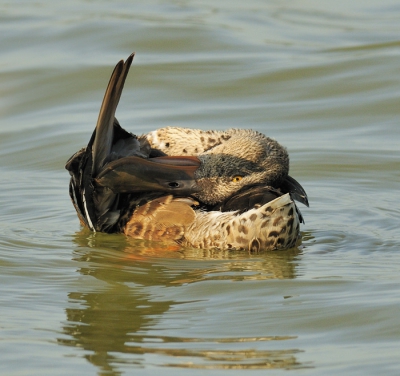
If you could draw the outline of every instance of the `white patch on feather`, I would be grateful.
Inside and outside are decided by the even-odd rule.
[[[164,149],[165,147],[165,143],[164,141],[160,141],[158,137],[157,131],[152,131],[147,134],[147,138],[150,143],[151,143],[153,147],[160,149]]]
[[[87,208],[85,196],[85,191],[84,189],[82,196],[85,212],[87,221],[88,221],[89,228],[94,232],[96,232],[95,228],[94,227],[89,214]]]

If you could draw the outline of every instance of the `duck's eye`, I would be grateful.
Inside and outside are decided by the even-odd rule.
[[[242,180],[243,178],[242,176],[238,175],[236,177],[235,175],[232,179],[232,182],[238,182]]]

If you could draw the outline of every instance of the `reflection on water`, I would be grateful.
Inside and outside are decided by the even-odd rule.
[[[78,271],[81,275],[93,277],[95,282],[89,285],[84,283],[79,290],[68,293],[69,301],[74,307],[66,309],[67,322],[62,327],[68,338],[58,338],[60,344],[82,348],[87,351],[86,359],[102,370],[118,374],[118,365],[125,364],[144,366],[146,356],[157,353],[160,365],[174,367],[228,369],[301,368],[309,365],[299,363],[296,356],[300,349],[268,349],[268,343],[297,339],[295,336],[229,337],[213,338],[154,335],[154,327],[161,322],[162,317],[173,307],[199,301],[207,305],[207,298],[194,296],[190,299],[177,301],[157,292],[170,288],[211,281],[235,281],[296,278],[296,259],[301,253],[299,249],[280,252],[271,252],[251,257],[244,252],[225,252],[190,249],[166,250],[154,243],[133,240],[117,235],[92,234],[84,230],[75,237],[77,246],[74,252],[74,261],[80,264]],[[181,265],[173,262],[177,259],[190,259],[189,263]],[[204,283],[204,291],[209,290],[209,284]]]
[[[220,374],[218,367],[255,369],[258,376],[268,367],[291,369],[312,366],[306,374],[400,374],[398,347],[400,336],[400,264],[399,197],[400,83],[399,67],[400,3],[393,0],[223,1],[208,0],[162,1],[54,1],[10,2],[0,4],[2,45],[0,123],[1,208],[0,219],[0,335],[3,348],[0,374],[47,374],[57,368],[57,374],[112,374],[160,371],[166,376],[207,371],[207,375]],[[313,205],[304,211],[303,248],[268,254],[229,253],[158,246],[128,240],[122,236],[83,233],[75,234],[79,225],[68,195],[68,175],[63,166],[77,147],[84,146],[93,129],[112,65],[133,51],[138,53],[116,116],[126,129],[138,135],[164,126],[182,126],[203,129],[252,128],[275,138],[289,149],[292,174],[303,183]],[[178,367],[199,367],[193,370]]]

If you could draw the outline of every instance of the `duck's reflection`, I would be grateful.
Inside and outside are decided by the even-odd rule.
[[[296,250],[268,253],[254,256],[241,252],[237,253],[161,247],[155,248],[154,243],[150,245],[139,241],[128,241],[124,236],[82,233],[76,236],[77,247],[73,255],[83,279],[76,289],[69,294],[69,306],[66,310],[67,320],[63,328],[67,338],[59,339],[60,344],[84,348],[88,360],[100,369],[100,374],[119,375],[124,367],[143,367],[147,364],[166,366],[213,369],[223,368],[242,369],[285,368],[297,368],[306,366],[299,363],[295,355],[299,350],[294,349],[276,350],[265,350],[265,341],[292,339],[295,337],[271,337],[219,338],[217,332],[215,338],[176,337],[156,335],[164,330],[162,319],[172,306],[198,300],[195,296],[185,301],[168,299],[162,291],[168,288],[207,281],[233,280],[231,281],[296,278],[296,259],[302,251]]]

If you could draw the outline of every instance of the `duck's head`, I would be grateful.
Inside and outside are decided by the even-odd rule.
[[[286,149],[276,141],[258,132],[250,130],[230,130],[228,139],[222,143],[205,152],[198,155],[201,164],[194,174],[199,191],[193,195],[205,204],[213,205],[229,198],[244,187],[260,184],[278,188],[288,175],[289,169],[289,157]]]

